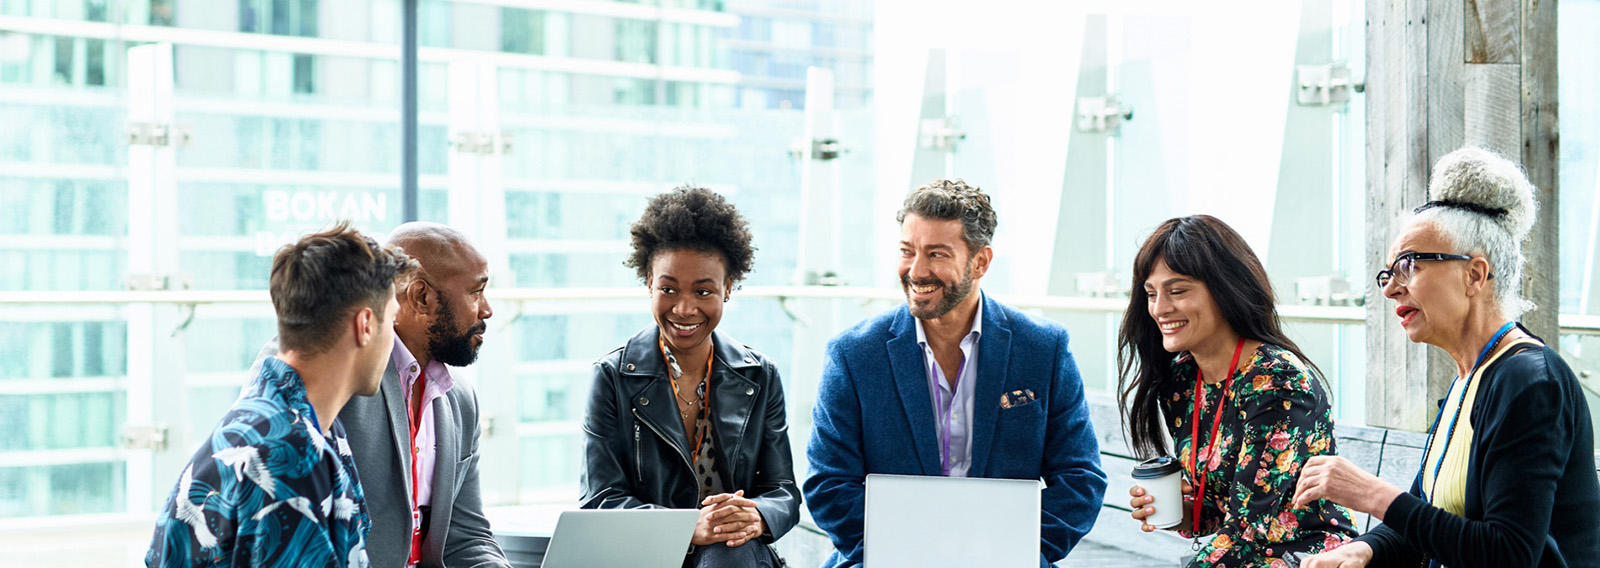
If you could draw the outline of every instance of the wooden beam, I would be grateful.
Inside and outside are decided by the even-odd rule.
[[[1472,64],[1455,66],[1464,69],[1464,143],[1488,149],[1516,160],[1520,159],[1520,147],[1522,142],[1521,83],[1521,64]]]
[[[1463,4],[1456,1],[1431,1],[1427,3],[1428,28],[1426,52],[1428,56],[1427,77],[1429,86],[1428,107],[1426,130],[1428,134],[1427,163],[1429,167],[1444,155],[1461,147],[1465,141],[1465,113],[1463,97],[1459,96],[1465,89],[1464,66],[1460,64],[1464,57],[1463,37],[1460,32],[1465,26]]]
[[[1388,247],[1412,209],[1424,202],[1428,173],[1431,166],[1430,109],[1459,113],[1460,101],[1430,101],[1439,94],[1430,87],[1429,69],[1446,62],[1429,56],[1429,14],[1450,9],[1437,0],[1367,0],[1367,177],[1369,190],[1366,252],[1369,275],[1387,267]],[[1432,411],[1430,385],[1447,365],[1435,364],[1427,346],[1411,343],[1397,324],[1389,303],[1373,286],[1367,302],[1367,422],[1372,425],[1416,431],[1427,430]],[[1460,66],[1459,58],[1448,63]]]
[[[1521,0],[1464,0],[1465,21],[1464,32],[1467,63],[1517,63],[1521,61]]]
[[[1522,320],[1534,333],[1553,343],[1558,336],[1558,316],[1560,304],[1560,252],[1558,203],[1559,189],[1559,131],[1558,127],[1557,2],[1550,0],[1521,0],[1521,37],[1527,39],[1521,53],[1521,160],[1539,199],[1538,219],[1524,247],[1527,263],[1524,270],[1523,294],[1539,306]]]

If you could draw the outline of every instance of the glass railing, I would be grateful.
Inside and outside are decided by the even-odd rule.
[[[0,292],[0,353],[8,363],[0,372],[0,519],[110,512],[147,515],[169,488],[173,471],[235,399],[258,348],[275,333],[265,291]],[[452,372],[477,385],[485,423],[483,462],[486,502],[499,505],[570,500],[576,496],[581,423],[593,362],[651,322],[643,287],[593,289],[495,289],[489,294],[495,310],[479,364]],[[893,288],[749,286],[736,292],[719,329],[779,361],[790,410],[791,440],[801,472],[825,341],[845,328],[904,301]],[[1326,373],[1340,407],[1360,409],[1364,384],[1365,313],[1362,307],[1285,305],[1280,310],[1291,332]],[[1063,322],[1075,332],[1074,347],[1089,392],[1108,396],[1115,387],[1113,342],[1079,333],[1083,323],[1119,318],[1128,301],[1121,298],[995,295],[1003,303]],[[1563,316],[1562,348],[1593,396],[1592,359],[1600,346],[1600,317]],[[146,332],[130,331],[124,323],[129,310],[154,309],[154,319],[172,326]],[[1343,421],[1358,422],[1359,411],[1341,414]],[[143,399],[159,410],[134,407]]]

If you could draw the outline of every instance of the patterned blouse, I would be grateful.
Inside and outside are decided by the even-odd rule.
[[[1244,568],[1278,568],[1286,566],[1283,556],[1290,553],[1312,554],[1341,545],[1356,535],[1350,513],[1345,508],[1323,500],[1299,509],[1291,508],[1300,469],[1311,456],[1335,454],[1330,404],[1323,386],[1294,354],[1276,345],[1263,344],[1242,362],[1226,397],[1226,410],[1221,419],[1218,450],[1210,450],[1212,428],[1224,382],[1204,386],[1198,431],[1201,440],[1199,466],[1206,474],[1199,535],[1192,534],[1188,525],[1178,531],[1186,537],[1206,536],[1189,567]],[[1193,444],[1190,420],[1194,415],[1194,386],[1199,367],[1187,352],[1175,360],[1176,389],[1162,393],[1162,410],[1186,472],[1189,468]]]
[[[150,567],[224,566],[303,566],[365,568],[368,564],[364,542],[370,530],[370,522],[352,454],[341,423],[333,421],[325,438],[313,423],[314,410],[308,402],[302,380],[293,368],[273,356],[262,362],[261,371],[184,468],[159,517],[145,562]]]
[[[712,431],[713,425],[706,413],[702,412],[697,419],[695,433],[704,433],[699,448],[699,452],[695,459],[695,477],[699,486],[699,498],[702,503],[709,496],[726,493],[722,481],[722,476],[715,457],[714,444],[716,437]],[[700,401],[707,401],[706,382],[702,381],[697,390]],[[691,438],[689,448],[696,447]]]

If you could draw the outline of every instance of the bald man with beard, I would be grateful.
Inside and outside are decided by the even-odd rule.
[[[464,367],[475,362],[492,310],[485,296],[489,273],[488,261],[459,231],[437,223],[415,222],[401,225],[391,232],[387,244],[399,246],[422,266],[398,297],[394,345],[377,395],[353,398],[338,416],[345,425],[373,522],[367,549],[373,567],[510,567],[483,514],[478,472],[479,420],[477,396],[470,385],[453,380],[447,366]],[[277,352],[275,340],[263,350],[263,355]]]

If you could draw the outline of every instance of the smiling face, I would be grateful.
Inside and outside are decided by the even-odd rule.
[[[652,313],[665,341],[675,354],[700,353],[699,349],[706,345],[722,315],[724,304],[733,284],[727,275],[726,263],[720,254],[692,249],[665,249],[655,253],[650,260],[650,280]]]
[[[975,255],[969,253],[961,220],[928,219],[914,214],[908,214],[902,223],[899,274],[912,316],[925,320],[940,318],[961,304],[975,304],[976,298],[971,295],[978,281],[986,272],[993,250],[985,246]]]
[[[1164,349],[1169,352],[1212,352],[1218,344],[1225,348],[1236,340],[1237,335],[1223,316],[1219,306],[1205,283],[1190,276],[1177,273],[1171,269],[1163,258],[1157,260],[1144,284],[1149,315],[1154,319],[1161,334]]]
[[[1416,263],[1409,281],[1402,285],[1395,279],[1382,289],[1383,294],[1395,302],[1395,315],[1411,341],[1436,345],[1448,349],[1451,339],[1463,327],[1471,307],[1467,271],[1470,267],[1470,263],[1455,261],[1425,261]],[[1390,262],[1404,252],[1455,252],[1453,244],[1432,223],[1414,223],[1403,231],[1391,247],[1387,258]]]

